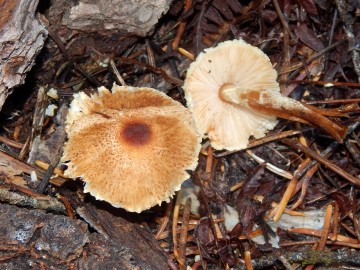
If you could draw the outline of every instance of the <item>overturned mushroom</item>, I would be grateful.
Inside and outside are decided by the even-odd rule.
[[[116,207],[120,207],[133,212],[140,212],[169,199],[174,193],[189,176],[185,170],[195,170],[200,149],[200,137],[194,124],[191,113],[179,103],[162,93],[150,88],[119,87],[115,84],[111,92],[103,87],[99,88],[99,92],[90,97],[83,93],[76,94],[71,106],[67,120],[66,130],[68,134],[68,142],[66,143],[62,160],[69,161],[66,174],[71,177],[82,177],[85,184],[84,192],[89,192],[97,199],[106,201]]]
[[[289,119],[320,126],[336,139],[341,142],[347,128],[331,121],[322,115],[323,111],[304,105],[300,102],[281,95],[277,80],[277,74],[268,57],[259,49],[240,40],[225,41],[214,48],[206,49],[189,68],[184,85],[185,93],[188,105],[192,112],[200,130],[208,138],[215,149],[239,150],[246,147],[250,136],[257,138],[263,137],[267,131],[274,128],[277,123],[276,117]],[[329,115],[341,115],[335,113]]]

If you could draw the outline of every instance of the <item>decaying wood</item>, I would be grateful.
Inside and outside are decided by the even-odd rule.
[[[63,24],[70,28],[85,31],[93,31],[116,30],[118,31],[134,33],[140,36],[146,36],[153,28],[162,14],[168,11],[171,0],[153,0],[127,1],[119,0],[111,1],[107,0],[97,1],[85,1],[81,0],[75,5],[68,10],[66,10],[62,19]]]
[[[41,133],[43,126],[45,115],[45,111],[47,99],[46,93],[44,87],[40,87],[38,91],[35,108],[33,117],[32,122],[32,129],[19,155],[19,158],[22,159],[28,154],[29,148],[31,148],[35,139]]]
[[[118,209],[119,215],[113,215],[106,211],[91,205],[81,206],[80,202],[68,191],[64,191],[72,197],[71,201],[76,207],[77,214],[87,222],[90,226],[100,233],[99,234],[90,236],[89,232],[85,233],[90,240],[88,255],[81,258],[76,262],[77,266],[84,265],[91,265],[91,268],[97,266],[101,269],[106,269],[114,267],[122,267],[116,269],[134,269],[139,266],[142,269],[167,269],[167,259],[150,232],[135,223],[130,222],[121,217],[125,212]],[[45,209],[52,212],[65,213],[65,206],[57,200],[46,196],[37,198],[32,196],[11,190],[11,183],[8,187],[4,186],[0,189],[0,201],[15,205],[37,209]],[[31,171],[37,171],[39,176],[43,177],[44,173],[28,164],[16,159],[5,153],[0,151],[0,155],[1,165],[12,168],[16,168],[20,172],[31,173]],[[53,257],[52,250],[48,250],[50,253],[47,258],[46,265],[55,265],[61,269],[70,263],[75,263],[71,260],[69,261],[59,260]],[[8,259],[11,263],[15,262],[20,265],[25,262],[17,262],[18,258],[15,255]],[[54,215],[50,215],[54,218],[54,226],[60,230],[63,224],[58,224]],[[38,213],[42,211],[38,210],[29,210],[25,209],[20,211],[34,213]],[[8,240],[7,236],[2,234],[1,237]],[[67,219],[67,223],[72,218],[62,217]],[[95,256],[105,256],[100,259]],[[34,264],[39,263],[35,258]],[[117,210],[112,208],[111,211],[117,211]],[[121,253],[117,256],[115,253]],[[2,256],[0,253],[0,262]],[[31,221],[31,217],[27,217]]]
[[[4,0],[0,2],[1,13],[0,24],[0,59],[3,59],[0,63],[0,111],[8,95],[12,92],[13,88],[24,82],[27,73],[34,64],[36,56],[42,48],[45,40],[47,36],[47,32],[35,17],[35,12],[38,4],[38,0]]]
[[[126,258],[130,258],[132,263],[132,267],[122,268],[121,269],[142,269],[168,269],[167,258],[156,241],[148,230],[136,223],[130,222],[123,218],[125,211],[119,210],[117,215],[114,215],[105,210],[100,209],[95,207],[90,204],[76,208],[76,213],[85,220],[107,240],[107,245],[113,246],[123,250],[124,254],[124,262],[126,262]],[[102,263],[99,262],[93,266],[97,265],[99,269],[108,269],[108,267],[103,267]],[[115,261],[113,266],[116,266]]]
[[[9,205],[0,204],[0,216],[2,221],[0,225],[1,231],[0,258],[1,264],[3,269],[28,269],[32,267],[39,268],[40,265],[45,264],[49,267],[53,267],[57,269],[69,269],[75,260],[79,261],[84,251],[85,245],[90,242],[90,234],[87,230],[87,224],[79,220],[72,220],[65,216],[49,214],[41,210],[30,210]],[[9,250],[13,250],[11,254],[8,254]],[[5,254],[9,255],[4,259]]]
[[[11,190],[11,184],[8,188],[4,185],[0,185],[0,200],[1,202],[24,207],[28,207],[36,209],[41,209],[54,212],[61,213],[65,213],[65,208],[63,204],[56,199],[52,197],[44,196],[38,198],[21,193],[17,192]]]
[[[137,269],[167,269],[167,258],[152,237],[151,233],[135,223],[131,223],[120,217],[114,216],[103,210],[86,207],[78,209],[78,213],[88,221],[91,227],[95,228],[99,232],[91,233],[87,224],[83,221],[64,216],[51,214],[41,210],[31,210],[9,205],[0,204],[0,217],[2,221],[0,225],[1,234],[0,255],[1,268],[6,269],[11,266],[28,265],[22,269],[28,269],[30,265],[45,265],[60,269],[67,269],[71,268],[80,269],[120,269],[124,270]]]
[[[0,150],[0,168],[1,172],[6,174],[9,178],[13,177],[18,175],[22,173],[29,175],[33,172],[35,172],[38,178],[41,179],[43,178],[45,173],[41,170],[22,161]],[[64,179],[60,177],[54,177],[56,178],[52,178],[50,182],[55,185],[59,186],[65,182],[65,179]],[[19,173],[16,175],[13,172],[17,172]],[[8,171],[11,169],[12,171]]]
[[[288,261],[294,263],[306,264],[317,263],[315,264],[326,266],[326,269],[339,269],[340,266],[347,266],[351,269],[357,269],[360,265],[360,260],[358,255],[358,251],[350,250],[348,251],[341,251],[327,252],[315,251],[293,252],[286,252],[281,255]],[[264,255],[252,261],[254,269],[265,269],[279,265],[281,266],[279,259],[279,254],[270,254],[268,255]],[[244,267],[235,267],[234,270],[243,270],[246,268]]]
[[[359,44],[354,34],[354,29],[355,19],[353,15],[353,13],[355,10],[355,5],[352,3],[347,1],[341,0],[335,0],[336,4],[339,11],[339,14],[341,19],[343,23],[343,27],[347,37],[348,41],[349,50],[351,53],[353,63],[355,72],[356,72],[358,77],[358,81],[360,81],[360,61]]]

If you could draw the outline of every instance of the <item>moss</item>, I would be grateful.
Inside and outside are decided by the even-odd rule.
[[[305,255],[304,259],[302,263],[303,266],[311,264],[312,265],[331,265],[334,261],[331,255],[331,253],[325,252],[324,251],[310,250],[303,255]]]

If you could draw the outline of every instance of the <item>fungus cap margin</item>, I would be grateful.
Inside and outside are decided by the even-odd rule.
[[[84,93],[76,94],[69,111],[66,125],[66,129],[69,138],[65,145],[62,161],[69,161],[66,175],[70,177],[81,177],[85,183],[84,192],[88,192],[97,199],[107,201],[115,207],[120,207],[133,212],[140,212],[164,201],[168,201],[175,191],[179,190],[183,181],[190,178],[186,170],[194,170],[197,165],[201,139],[190,111],[174,100],[159,91],[149,88],[122,87],[114,85],[112,92],[102,86],[97,93],[89,97]],[[134,119],[149,125],[154,133],[149,144],[143,145],[127,145],[118,141],[114,130],[119,130],[126,121],[134,122]],[[147,96],[149,102],[145,102]]]

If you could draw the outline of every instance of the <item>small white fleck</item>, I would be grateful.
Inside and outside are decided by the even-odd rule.
[[[98,65],[104,68],[108,67],[108,65],[109,61],[105,61],[109,59],[105,59],[105,60],[98,62]]]
[[[31,171],[30,175],[31,179],[32,182],[36,182],[38,180],[37,175],[35,171]]]
[[[332,87],[335,85],[332,83],[328,83],[324,84],[324,87]]]
[[[57,105],[51,104],[49,105],[48,105],[46,109],[45,114],[47,116],[53,117],[55,114],[55,110],[59,107],[55,106]]]
[[[238,212],[232,207],[228,205],[225,205],[224,218],[224,222],[226,230],[230,231],[234,228],[237,223],[239,223],[239,219]]]
[[[57,100],[59,98],[57,92],[57,90],[53,88],[51,88],[47,93],[48,96],[52,98]]]

